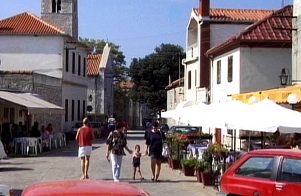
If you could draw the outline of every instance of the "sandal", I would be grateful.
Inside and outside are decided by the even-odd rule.
[[[154,182],[155,178],[154,180],[154,176],[153,178],[152,176],[151,181]]]
[[[144,180],[143,176],[142,178],[141,176],[140,180]]]

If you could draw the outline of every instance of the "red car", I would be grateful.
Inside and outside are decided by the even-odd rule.
[[[257,150],[247,153],[231,166],[223,175],[221,181],[221,191],[217,195],[232,196],[283,196],[301,196],[301,150],[279,149],[266,149],[264,150]]]
[[[149,194],[141,189],[125,183],[116,183],[107,181],[93,180],[66,180],[62,181],[43,182],[32,185],[28,187],[22,192],[22,196],[72,196],[76,195],[103,196],[149,196]]]

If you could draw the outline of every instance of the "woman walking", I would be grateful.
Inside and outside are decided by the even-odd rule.
[[[120,174],[121,170],[122,158],[125,154],[124,149],[125,149],[131,154],[132,154],[132,150],[130,150],[127,146],[127,141],[123,131],[124,128],[123,123],[118,123],[115,130],[111,132],[110,133],[106,141],[107,147],[107,151],[106,156],[109,161],[111,159],[112,169],[113,178],[114,182],[119,182]],[[109,158],[110,155],[110,159]]]
[[[161,164],[163,159],[162,155],[163,141],[166,139],[164,133],[161,132],[159,128],[159,123],[154,121],[153,128],[149,133],[146,139],[146,154],[148,154],[151,158],[151,166],[152,176],[151,180],[157,182],[159,182],[159,177],[161,168]]]

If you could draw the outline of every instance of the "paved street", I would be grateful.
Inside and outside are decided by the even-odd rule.
[[[42,154],[37,157],[32,157],[12,158],[5,160],[0,160],[0,184],[5,184],[19,190],[19,193],[25,187],[33,183],[43,181],[69,179],[80,179],[80,161],[77,155],[77,145],[73,140],[64,148]],[[211,186],[203,188],[201,183],[196,182],[196,177],[185,177],[180,171],[170,169],[166,163],[162,165],[161,178],[160,176],[161,182],[155,183],[150,181],[151,174],[150,171],[150,162],[149,157],[142,157],[141,170],[146,180],[142,181],[136,180],[137,181],[132,180],[132,174],[131,155],[126,155],[123,160],[121,180],[122,183],[129,183],[135,186],[140,187],[147,191],[152,195],[158,195],[165,196],[169,195],[210,196],[216,195],[216,193]],[[97,140],[94,146],[92,154],[91,165],[89,173],[91,179],[104,180],[112,180],[111,173],[111,166],[105,157],[106,147],[103,140]],[[144,142],[142,134],[130,134],[128,142],[130,148],[133,148],[135,144],[140,144],[144,151]]]

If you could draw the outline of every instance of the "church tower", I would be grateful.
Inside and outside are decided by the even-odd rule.
[[[76,0],[42,0],[41,7],[41,18],[45,21],[60,28],[61,29],[67,34],[71,36],[76,40],[78,40],[78,1]]]

